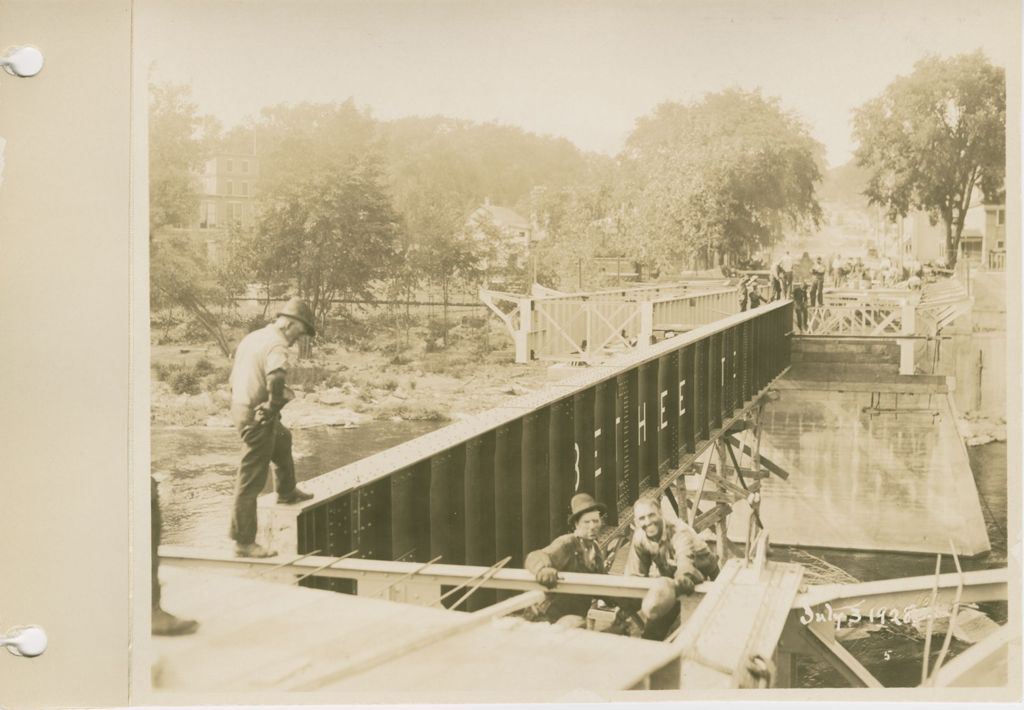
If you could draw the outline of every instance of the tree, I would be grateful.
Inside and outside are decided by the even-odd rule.
[[[225,305],[230,302],[229,296],[220,284],[217,275],[195,243],[182,236],[174,236],[151,244],[150,260],[151,308],[157,309],[169,305],[178,305],[194,316],[212,338],[222,353],[230,358],[232,349],[222,329],[218,318],[211,309],[211,305]]]
[[[796,117],[784,111],[775,99],[762,97],[760,93],[731,90],[706,96],[700,104],[665,103],[658,106],[652,115],[639,119],[622,157],[623,174],[631,187],[629,207],[632,215],[629,240],[643,260],[658,269],[679,268],[679,260],[701,258],[710,264],[718,258],[740,259],[782,238],[784,229],[819,224],[822,212],[815,195],[815,184],[820,181],[823,149]]]
[[[855,111],[854,134],[860,144],[856,152],[857,163],[872,171],[865,193],[871,203],[883,206],[892,220],[906,215],[911,208],[926,211],[934,224],[941,220],[945,226],[948,265],[955,265],[965,219],[975,188],[979,186],[986,199],[993,199],[1002,188],[1005,172],[1006,85],[1004,68],[992,65],[981,51],[945,59],[930,55],[917,63],[911,75],[898,77],[878,96]]]
[[[267,281],[288,280],[295,284],[298,294],[309,302],[320,322],[324,321],[334,299],[341,297],[370,297],[372,283],[387,276],[397,257],[399,220],[382,185],[380,170],[373,156],[365,156],[350,163],[323,168],[290,185],[281,186],[276,196],[265,196],[251,245],[259,262],[268,270]]]
[[[409,246],[407,254],[410,275],[419,275],[440,288],[442,297],[443,329],[443,346],[448,346],[448,309],[453,286],[460,283],[473,283],[482,276],[481,265],[483,245],[469,234],[467,229],[465,202],[459,194],[440,186],[423,184],[420,189],[404,195],[404,214],[409,237]]]
[[[150,85],[149,143],[150,235],[150,267],[151,309],[167,305],[180,305],[201,324],[226,356],[231,356],[231,349],[217,317],[210,308],[213,304],[227,302],[226,294],[217,281],[216,274],[195,245],[182,236],[158,237],[158,231],[166,227],[191,224],[198,209],[199,193],[198,177],[211,145],[219,136],[219,126],[215,120],[199,115],[188,86],[161,83]]]

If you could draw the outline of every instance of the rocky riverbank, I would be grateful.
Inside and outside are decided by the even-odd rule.
[[[546,368],[540,365],[517,366],[506,357],[471,357],[443,354],[397,365],[380,354],[340,350],[318,355],[315,360],[298,365],[289,376],[289,385],[296,397],[282,411],[283,422],[291,428],[328,427],[356,427],[368,421],[454,421],[498,405],[506,398],[531,392],[548,384]],[[154,375],[151,384],[151,424],[159,426],[230,428],[230,392],[226,381],[230,362],[207,350],[178,348],[154,355],[154,362],[162,362],[164,379]],[[175,373],[199,371],[192,392],[176,392],[184,387],[166,374],[172,367]]]

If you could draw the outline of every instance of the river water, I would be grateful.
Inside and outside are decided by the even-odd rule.
[[[228,525],[234,480],[241,453],[240,439],[234,429],[190,427],[154,427],[151,434],[152,472],[158,480],[163,525],[162,543],[207,548],[214,547],[228,549]],[[301,482],[426,433],[442,426],[441,422],[378,422],[374,421],[355,428],[319,427],[292,430],[297,480]],[[272,476],[268,476],[265,492],[272,490]]]
[[[163,543],[196,547],[228,549],[227,531],[233,482],[241,449],[237,434],[229,429],[156,427],[152,432],[152,471],[160,483],[161,508],[164,519]],[[298,480],[305,480],[438,428],[438,422],[373,422],[351,429],[320,427],[293,431],[293,446]],[[962,561],[966,570],[1006,567],[1007,542],[1006,443],[993,443],[968,450],[982,503],[992,549],[988,554]],[[886,687],[911,687],[919,684],[923,645],[921,639],[901,628],[883,627],[865,637],[843,643]],[[819,558],[862,581],[934,574],[935,557],[927,555],[803,548]],[[799,656],[796,685],[810,688],[847,687],[841,676],[824,663]],[[983,604],[979,607],[998,623],[1006,623],[1007,602]],[[792,548],[775,548],[772,556],[783,561],[797,553]],[[948,555],[944,556],[943,573],[956,571]],[[968,647],[954,639],[951,651],[952,655]],[[938,655],[941,639],[937,636],[931,654]]]

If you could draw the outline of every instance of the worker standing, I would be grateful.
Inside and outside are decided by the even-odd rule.
[[[793,287],[792,299],[794,303],[794,314],[797,328],[801,334],[807,332],[807,311],[808,289],[806,282],[801,281]]]
[[[776,262],[771,268],[770,273],[770,281],[771,291],[770,300],[773,301],[779,300],[782,296],[783,290],[783,271],[780,263]]]
[[[762,298],[756,276],[751,276],[747,283],[747,287],[749,307],[753,309],[761,306]]]
[[[152,635],[173,636],[192,634],[197,630],[199,625],[197,621],[178,617],[164,610],[161,603],[161,584],[159,578],[159,549],[162,530],[162,520],[159,501],[158,486],[155,478],[151,477],[151,608],[151,631]]]
[[[788,249],[779,261],[782,277],[782,292],[784,297],[790,297],[793,284],[793,260]]]
[[[277,503],[292,504],[311,499],[313,495],[296,488],[291,432],[281,423],[280,412],[292,395],[285,385],[289,349],[302,335],[315,335],[314,315],[308,304],[294,297],[282,308],[274,322],[242,339],[236,351],[230,380],[232,392],[232,418],[245,447],[236,480],[230,534],[236,545],[235,556],[259,558],[276,554],[255,542],[257,527],[257,499],[266,482],[270,464],[274,463]]]
[[[811,268],[812,280],[813,278],[810,299],[810,306],[823,306],[823,292],[826,267],[819,255]]]

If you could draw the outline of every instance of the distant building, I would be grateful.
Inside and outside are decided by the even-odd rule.
[[[259,161],[255,153],[251,136],[236,134],[224,142],[219,151],[210,156],[204,165],[203,173],[197,177],[199,188],[198,208],[189,223],[163,229],[155,236],[186,236],[203,248],[208,259],[215,263],[222,259],[225,244],[233,224],[245,227],[251,226],[255,219],[255,194],[259,179]]]
[[[534,240],[534,232],[530,220],[510,208],[491,204],[488,197],[483,205],[472,212],[467,221],[467,226],[475,239],[486,242],[492,250],[490,257],[485,260],[484,268],[500,268],[505,266],[524,267]]]
[[[979,202],[967,210],[961,237],[958,258],[965,259],[978,266],[989,266],[1005,254],[1005,202],[994,204],[983,204]],[[897,229],[904,257],[915,259],[922,262],[944,260],[946,256],[946,228],[942,221],[932,224],[927,213],[917,211],[897,222]]]

